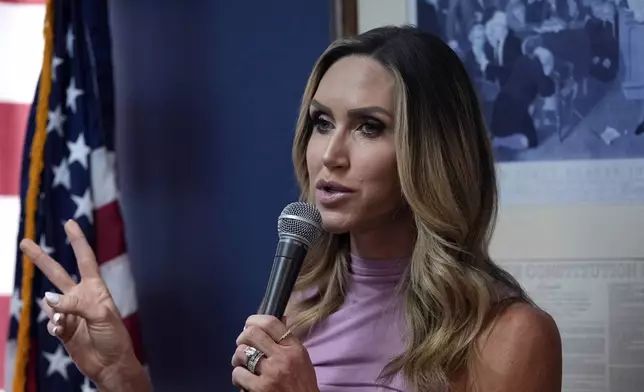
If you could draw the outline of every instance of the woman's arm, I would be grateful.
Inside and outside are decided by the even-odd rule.
[[[112,368],[106,369],[104,375],[102,375],[101,380],[96,382],[99,392],[152,392],[152,385],[144,369],[135,357],[130,360],[117,364]]]
[[[515,303],[506,308],[479,338],[479,357],[475,359],[471,367],[456,384],[453,392],[470,392],[474,391],[497,392],[560,392],[562,387],[562,347],[560,335],[555,322],[550,315],[526,303]]]

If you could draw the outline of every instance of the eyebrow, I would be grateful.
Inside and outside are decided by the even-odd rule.
[[[350,116],[366,116],[375,114],[379,113],[387,116],[390,118],[394,117],[385,109],[381,107],[377,106],[367,106],[369,107],[364,107],[347,110]],[[312,98],[311,106],[318,110],[325,112],[332,115],[332,110],[327,106],[322,104],[316,100]]]

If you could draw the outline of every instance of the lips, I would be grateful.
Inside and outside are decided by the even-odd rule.
[[[316,189],[324,191],[330,193],[351,193],[355,191],[350,188],[338,183],[334,181],[323,180],[319,180],[316,185]]]
[[[341,206],[351,199],[355,193],[355,190],[333,181],[321,180],[316,183],[316,199],[320,206],[329,209],[341,208]]]

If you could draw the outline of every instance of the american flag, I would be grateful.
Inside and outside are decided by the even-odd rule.
[[[79,276],[74,255],[63,230],[64,222],[72,218],[79,223],[95,251],[102,275],[108,286],[129,330],[138,356],[142,361],[135,289],[126,249],[123,223],[119,206],[115,167],[112,80],[106,0],[53,0],[53,55],[51,59],[51,83],[43,160],[35,225],[36,233],[34,240],[74,277]],[[5,388],[8,392],[56,392],[77,391],[88,392],[96,390],[90,381],[79,372],[58,340],[50,336],[46,329],[47,317],[41,309],[41,302],[45,291],[58,291],[37,269],[32,283],[33,295],[30,316],[30,347],[26,369],[14,369],[19,325],[24,321],[19,318],[24,304],[21,298],[22,269],[22,255],[18,250],[15,271],[15,289],[11,298],[9,334],[6,345]],[[23,235],[25,228],[25,199],[29,182],[30,153],[36,126],[36,116],[39,88],[29,117],[23,155],[20,193],[21,205],[18,241]],[[24,390],[12,391],[14,376],[24,374],[27,380]]]

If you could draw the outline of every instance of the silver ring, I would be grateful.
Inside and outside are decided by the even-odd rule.
[[[260,360],[265,354],[261,351],[256,349],[253,350],[255,350],[253,354],[250,358],[247,356],[248,360],[247,361],[247,368],[252,374],[256,374],[256,367]]]
[[[252,357],[256,355],[259,351],[256,348],[249,346],[244,350],[244,353],[246,357],[246,361],[247,365],[248,363]]]

